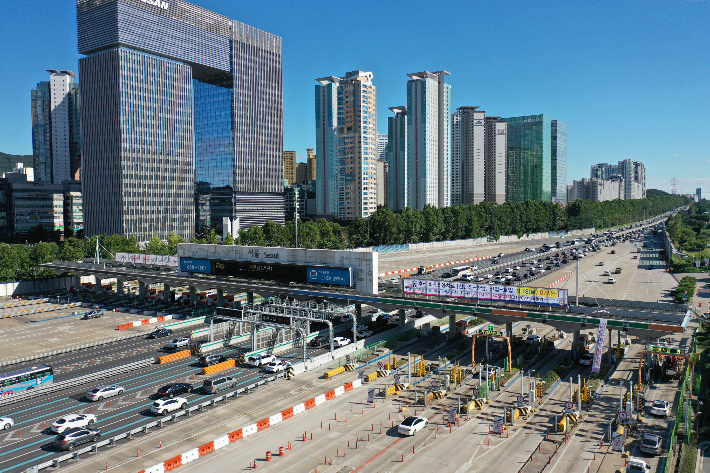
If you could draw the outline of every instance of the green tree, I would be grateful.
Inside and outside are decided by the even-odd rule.
[[[422,242],[425,224],[422,212],[407,207],[398,212],[397,216],[399,221],[398,226],[400,233],[397,243],[418,243]]]
[[[370,236],[374,245],[389,245],[397,243],[399,238],[398,218],[388,207],[380,207],[369,217],[370,227]]]
[[[428,242],[441,241],[444,231],[444,226],[443,221],[438,209],[428,204],[424,208],[423,212],[424,220],[424,237],[423,241]]]
[[[289,237],[289,232],[286,226],[280,225],[272,221],[267,221],[262,228],[265,242],[265,246],[276,247],[290,247],[294,245],[292,238],[294,237]]]
[[[169,254],[174,256],[177,255],[177,244],[184,243],[184,239],[176,233],[173,232],[168,238],[167,245],[168,243]]]
[[[209,243],[212,244],[217,244],[218,242],[218,236],[215,229],[214,228],[210,231],[209,238]]]
[[[76,238],[66,238],[61,246],[60,253],[60,259],[64,261],[79,261],[84,258],[85,252],[84,241],[80,239]]]
[[[145,246],[145,250],[147,254],[158,255],[166,255],[170,254],[170,250],[168,244],[159,239],[155,234]]]
[[[361,248],[370,246],[368,220],[360,217],[350,222],[347,233],[348,246],[352,248]]]
[[[223,243],[225,245],[234,245],[235,241],[235,240],[231,233],[228,233]]]

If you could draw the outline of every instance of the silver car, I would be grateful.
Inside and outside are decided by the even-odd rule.
[[[125,389],[124,387],[115,385],[111,385],[109,386],[102,386],[94,389],[85,394],[86,399],[92,401],[101,401],[106,398],[124,394]]]
[[[660,436],[652,434],[645,434],[642,439],[641,446],[640,444],[639,450],[643,452],[652,454],[656,455],[660,455],[662,447],[662,440],[663,440]]]

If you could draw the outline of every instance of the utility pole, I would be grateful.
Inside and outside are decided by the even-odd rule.
[[[576,306],[579,306],[579,259],[578,255],[574,255],[577,257],[576,262]]]

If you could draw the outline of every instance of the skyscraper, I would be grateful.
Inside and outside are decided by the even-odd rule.
[[[373,73],[358,70],[346,73],[345,77],[332,77],[319,78],[315,91],[316,115],[317,169],[317,214],[322,215],[331,215],[343,220],[350,220],[361,217],[367,217],[376,210],[376,163],[377,157],[376,88],[372,83]]]
[[[451,184],[450,180],[451,152],[450,148],[451,132],[450,120],[451,86],[443,81],[449,73],[445,71],[431,72],[424,72],[408,74],[410,78],[407,84],[407,139],[408,205],[421,211],[427,204],[438,208],[450,206]]]
[[[487,116],[485,120],[486,137],[485,152],[485,201],[503,204],[506,200],[507,160],[507,123],[500,120],[500,117],[492,116]]]
[[[300,185],[306,183],[308,180],[308,168],[307,163],[300,162],[296,164],[296,178],[295,183]]]
[[[451,200],[450,205],[477,204],[484,201],[485,197],[485,111],[480,111],[478,106],[459,107],[451,117],[451,126],[452,130],[451,143]]]
[[[387,205],[392,210],[399,210],[408,207],[408,185],[407,132],[408,128],[407,117],[407,106],[401,106],[388,108],[394,113],[394,117],[388,117],[388,145],[387,149],[388,171],[387,175],[388,181],[388,190]]]
[[[696,194],[697,196],[699,201],[702,200],[701,189],[702,188],[696,188]]]
[[[316,180],[317,172],[317,158],[315,154],[313,148],[307,148],[307,180]]]
[[[164,239],[174,232],[187,239],[195,232],[195,200],[220,200],[220,206],[213,206],[210,226],[220,228],[222,219],[213,212],[218,208],[232,218],[238,218],[241,227],[284,220],[283,173],[282,73],[281,38],[180,0],[163,1],[129,0],[77,0],[78,38],[82,84],[82,143],[86,234],[116,233],[136,236],[141,241],[155,235]]]
[[[296,160],[297,158],[296,151],[283,151],[284,167],[284,179],[287,180],[289,185],[296,184]]]
[[[610,179],[613,174],[615,174],[613,170],[613,166],[610,164],[601,163],[597,164],[591,166],[590,179],[599,179],[606,180]]]
[[[551,189],[551,119],[543,115],[533,115],[501,119],[507,123],[507,144],[508,148],[507,165],[507,201],[518,202],[529,200],[542,201],[550,201],[552,196]]]
[[[35,180],[48,183],[61,184],[62,181],[79,179],[81,160],[80,125],[80,105],[79,84],[73,81],[76,75],[71,71],[46,70],[50,73],[50,80],[41,82],[31,92],[32,137],[33,143],[33,165],[35,173]]]
[[[388,134],[379,134],[378,132],[377,139],[377,160],[386,160],[388,139]]]
[[[551,187],[552,199],[565,205],[567,201],[567,124],[558,120],[552,120],[551,124],[552,128],[551,137],[551,179],[552,177]]]

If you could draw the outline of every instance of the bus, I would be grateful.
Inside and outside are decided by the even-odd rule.
[[[47,384],[52,384],[54,380],[52,367],[45,365],[37,365],[30,367],[0,374],[0,398],[9,395],[28,389],[32,389]]]

